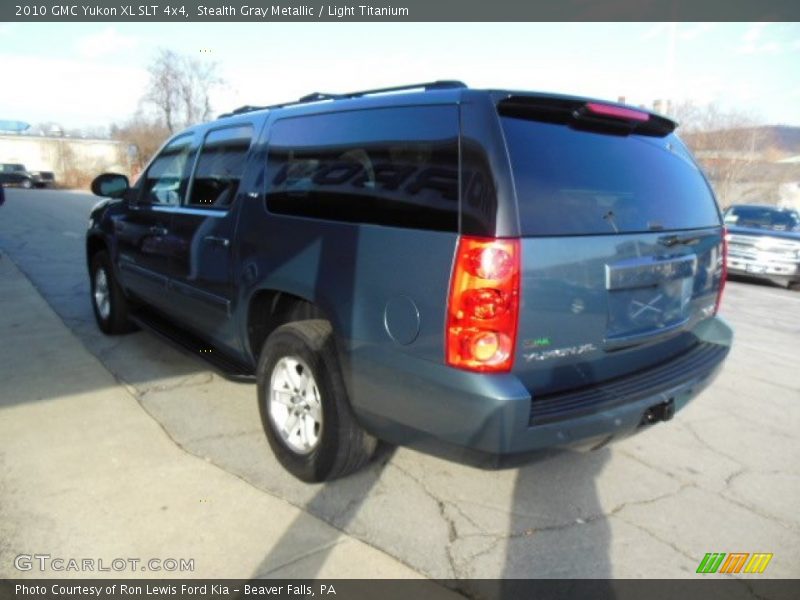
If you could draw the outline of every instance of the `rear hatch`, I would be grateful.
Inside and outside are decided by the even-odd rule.
[[[723,238],[719,213],[711,189],[684,145],[672,132],[675,124],[662,117],[613,105],[594,104],[583,100],[512,96],[498,103],[498,111],[510,158],[518,203],[522,263],[521,300],[514,371],[536,398],[591,386],[652,368],[693,351],[699,342],[692,333],[693,326],[714,314],[722,277]]]

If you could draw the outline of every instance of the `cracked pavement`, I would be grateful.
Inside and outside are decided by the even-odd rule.
[[[546,451],[513,468],[492,470],[403,448],[385,449],[368,469],[344,480],[318,486],[303,485],[284,472],[271,455],[261,428],[252,385],[228,382],[148,333],[140,332],[120,338],[104,338],[95,327],[90,308],[82,238],[67,233],[82,233],[94,197],[71,193],[9,190],[7,203],[0,211],[0,248],[21,268],[64,322],[182,449],[219,467],[266,493],[283,499],[336,528],[395,557],[419,573],[433,578],[694,577],[697,565],[706,552],[770,552],[775,555],[762,577],[800,577],[800,381],[796,369],[800,348],[800,295],[769,285],[736,281],[728,283],[722,313],[736,329],[736,342],[723,372],[714,384],[671,421],[594,452]],[[313,577],[329,550],[322,549],[304,560],[302,576]],[[289,527],[286,537],[303,530],[303,516]],[[270,574],[257,568],[253,575]]]

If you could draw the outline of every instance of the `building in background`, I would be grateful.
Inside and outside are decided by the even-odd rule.
[[[0,135],[0,162],[9,163],[22,163],[29,171],[50,171],[54,173],[57,186],[73,188],[87,188],[92,179],[98,174],[111,171],[131,175],[129,144],[121,141],[106,139],[93,139],[20,135]]]

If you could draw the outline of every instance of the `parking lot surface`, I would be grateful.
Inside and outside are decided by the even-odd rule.
[[[348,577],[419,578],[419,574],[386,553],[356,539],[274,495],[267,494],[205,460],[183,451],[139,404],[135,393],[117,381],[69,330],[8,258],[0,254],[0,340],[0,465],[0,578],[76,577],[268,577],[283,578],[300,577],[312,567],[319,578]],[[423,585],[444,593],[443,588],[428,582]],[[283,537],[290,525],[293,536]],[[317,553],[324,553],[325,561],[318,561]]]
[[[589,452],[561,450],[542,453],[515,467],[495,470],[402,448],[384,451],[368,470],[326,485],[304,485],[285,473],[271,455],[260,425],[253,386],[223,380],[198,360],[184,355],[145,331],[114,339],[101,335],[94,324],[89,299],[83,237],[93,196],[71,192],[7,190],[7,202],[0,210],[0,249],[15,263],[79,340],[162,427],[177,448],[245,481],[264,494],[284,500],[302,510],[282,535],[287,543],[302,535],[305,517],[311,516],[398,560],[420,574],[433,578],[694,577],[699,562],[707,552],[768,552],[774,555],[762,577],[800,577],[800,375],[800,294],[760,283],[729,281],[721,311],[736,330],[735,344],[722,374],[714,384],[672,420],[610,446]],[[305,577],[314,577],[325,562],[325,549],[304,565]]]

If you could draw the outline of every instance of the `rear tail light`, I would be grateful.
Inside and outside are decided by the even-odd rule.
[[[723,227],[722,231],[721,254],[721,264],[719,288],[715,305],[714,314],[716,315],[719,310],[723,293],[727,279],[728,239],[729,235],[727,229]]]
[[[446,356],[448,365],[463,369],[484,372],[507,372],[512,368],[517,331],[520,277],[520,244],[518,239],[491,239],[462,236],[459,240],[453,270],[448,306],[446,337]]]

